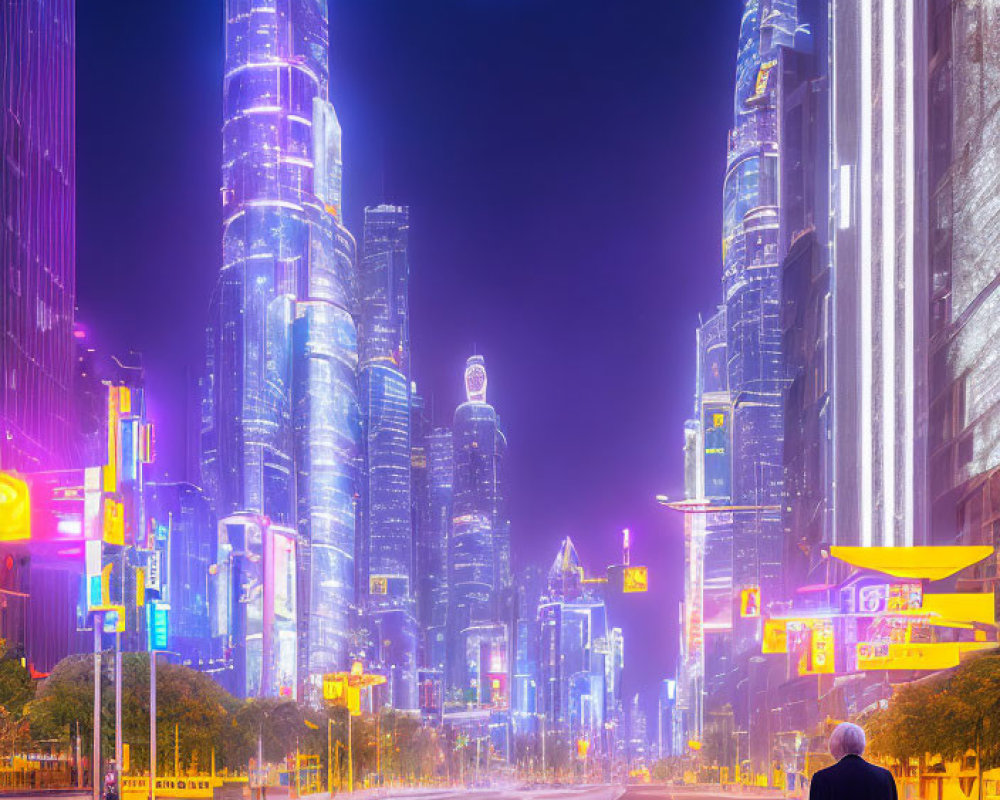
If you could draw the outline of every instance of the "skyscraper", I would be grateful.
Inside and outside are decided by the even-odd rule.
[[[830,157],[831,251],[834,285],[829,312],[834,321],[833,385],[835,492],[832,527],[834,544],[873,546],[921,545],[927,542],[926,518],[927,388],[929,278],[926,256],[926,96],[919,87],[926,87],[926,4],[876,0],[832,0],[830,18]]]
[[[585,586],[583,568],[571,539],[567,538],[562,542],[548,573],[546,590],[538,605],[539,667],[539,705],[552,729],[574,739],[581,736],[600,742],[606,719],[610,720],[614,707],[608,705],[607,677],[609,664],[613,657],[609,642],[613,641],[605,603]]]
[[[781,586],[782,530],[779,509],[781,503],[784,377],[779,319],[780,288],[779,219],[779,159],[777,112],[780,49],[791,42],[797,29],[793,3],[745,0],[737,56],[734,124],[729,137],[723,216],[723,284],[727,332],[728,387],[732,402],[732,502],[750,509],[733,514],[734,584],[739,589],[758,587],[767,602],[775,598]],[[744,630],[736,636],[746,648],[751,645],[752,631]]]
[[[465,369],[466,401],[456,408],[452,430],[454,475],[449,553],[449,587],[447,672],[449,688],[457,689],[467,697],[470,689],[472,702],[483,702],[476,676],[482,670],[474,663],[478,658],[471,643],[482,637],[475,633],[476,628],[501,626],[501,605],[505,591],[510,585],[510,528],[504,493],[504,458],[506,443],[496,411],[487,401],[487,375],[483,356],[470,356]],[[490,633],[491,642],[500,634]]]
[[[928,140],[930,309],[930,396],[928,446],[933,544],[967,544],[1000,545],[1000,359],[996,345],[1000,332],[1000,274],[995,257],[1000,247],[1000,155],[995,144],[1000,118],[996,77],[1000,64],[1000,43],[996,35],[1000,21],[1000,7],[993,3],[950,2],[932,4],[929,17],[927,64]],[[981,567],[980,578],[995,580],[996,567],[992,558]]]
[[[407,257],[408,209],[385,205],[365,209],[364,245],[360,271],[360,316],[359,321],[361,410],[363,435],[362,538],[362,587],[364,608],[375,631],[375,662],[388,673],[392,705],[397,708],[416,709],[416,626],[413,575],[414,552],[411,483],[411,403],[409,378],[408,305],[409,267]]]
[[[0,25],[4,38],[4,55],[0,69],[3,165],[0,175],[0,336],[0,469],[27,470],[65,466],[73,420],[72,389],[74,366],[73,322],[75,295],[75,57],[75,0],[9,0],[0,9]]]
[[[418,544],[418,568],[421,629],[425,637],[427,666],[444,671],[446,654],[445,640],[449,598],[449,550],[454,472],[452,433],[448,428],[433,428],[428,438],[428,501],[429,509],[426,539]]]
[[[354,601],[355,503],[359,446],[356,369],[357,364],[355,243],[341,223],[341,128],[329,99],[327,3],[269,0],[250,6],[239,0],[226,1],[223,151],[223,264],[211,307],[203,413],[202,478],[220,516],[251,515],[251,529],[296,528],[298,679],[314,685],[319,674],[348,664],[349,608]],[[269,682],[237,674],[233,686],[241,695],[254,685],[267,692]]]

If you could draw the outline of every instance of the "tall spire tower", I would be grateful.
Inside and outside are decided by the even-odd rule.
[[[286,681],[300,688],[315,676],[346,665],[349,610],[354,598],[355,508],[359,432],[356,369],[357,367],[355,242],[342,223],[341,130],[329,98],[329,27],[325,0],[227,0],[223,130],[223,263],[212,304],[203,413],[203,480],[219,511],[222,539],[250,519],[263,535],[223,542],[234,554],[247,553],[252,563],[260,565],[258,579],[264,585],[262,609],[246,609],[245,641],[235,643],[235,689],[244,694],[272,694],[286,689]],[[293,540],[296,578],[275,600],[268,584],[280,580],[268,557],[268,530],[279,528]],[[295,621],[291,628],[275,628],[282,611]],[[252,562],[255,547],[262,549],[262,561]]]

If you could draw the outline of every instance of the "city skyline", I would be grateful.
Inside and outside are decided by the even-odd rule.
[[[461,395],[460,370],[472,350],[486,354],[505,427],[517,432],[511,490],[513,554],[535,557],[533,541],[543,539],[541,559],[568,534],[603,564],[614,559],[619,528],[632,525],[646,562],[679,560],[680,523],[655,507],[651,497],[659,491],[681,492],[680,439],[665,418],[648,437],[648,420],[659,419],[662,401],[672,406],[674,421],[688,412],[690,382],[673,377],[694,372],[684,349],[672,356],[665,347],[682,339],[718,290],[717,199],[729,104],[720,99],[732,91],[731,45],[739,16],[724,7],[665,12],[653,3],[613,18],[610,43],[620,55],[592,100],[617,104],[621,120],[647,115],[644,125],[615,122],[615,112],[587,108],[587,95],[570,95],[550,113],[523,82],[535,74],[543,87],[559,80],[560,68],[515,27],[519,15],[496,7],[454,17],[469,53],[490,41],[490,24],[502,25],[502,36],[481,54],[484,62],[466,81],[485,81],[509,111],[542,122],[546,135],[533,144],[513,142],[528,160],[511,172],[508,160],[472,150],[457,137],[463,129],[487,142],[505,136],[508,123],[491,131],[475,116],[482,103],[438,121],[418,112],[416,129],[400,124],[413,102],[396,103],[398,80],[437,98],[448,82],[444,55],[411,76],[394,75],[388,64],[373,62],[360,43],[368,36],[409,61],[414,44],[405,33],[410,14],[384,5],[331,4],[331,80],[345,141],[345,218],[360,242],[362,208],[384,200],[411,205],[413,373],[436,424],[447,423]],[[195,328],[203,317],[217,252],[219,105],[214,85],[221,81],[221,19],[199,8],[157,10],[156,27],[141,15],[98,4],[82,14],[79,48],[127,26],[138,41],[160,26],[193,48],[183,64],[160,45],[164,66],[141,65],[173,110],[184,156],[164,141],[164,153],[176,161],[177,177],[150,167],[166,194],[192,196],[191,209],[168,205],[192,236],[168,245],[192,283],[183,293],[161,279],[155,253],[148,281],[135,281],[97,257],[90,231],[99,231],[104,221],[92,217],[80,245],[81,318],[103,309],[92,276],[114,274],[126,293],[150,285]],[[184,479],[181,454],[171,454],[169,441],[179,425],[177,388],[184,366],[197,367],[201,338],[179,330],[168,346],[160,334],[121,314],[111,324],[92,331],[101,343],[126,341],[144,352],[153,412],[159,419],[169,480]],[[612,180],[616,193],[647,207],[639,219],[607,207],[616,227],[573,243],[593,203],[583,199],[554,217],[556,224],[546,234],[526,217],[566,204],[559,191],[531,192],[516,202],[515,183],[549,161],[572,192],[578,169],[567,153],[552,160],[565,141],[596,180]],[[643,371],[603,358],[614,379],[606,381],[593,371],[580,345],[602,348],[577,310],[581,303],[598,319],[607,303],[646,362],[667,368]],[[638,644],[626,680],[653,690],[673,662],[676,635],[667,630]],[[685,58],[716,87],[682,85],[676,109],[608,95],[613,80],[638,86],[637,99],[652,100]],[[604,286],[621,238],[636,241],[627,255],[637,266],[634,277],[610,294],[568,281],[581,257]],[[100,192],[88,209],[121,207],[127,199],[94,184],[94,169],[108,159],[104,144],[82,132],[82,192]],[[562,52],[568,64],[581,63],[574,45],[606,40],[603,22],[594,5],[580,8]],[[110,62],[97,58],[80,65],[82,91],[111,98],[125,89]],[[647,159],[631,158],[618,178],[609,171],[621,158],[574,133],[579,112],[589,115],[621,153],[637,148]],[[623,612],[637,624],[651,608],[681,596],[667,575],[653,575],[650,595]],[[692,276],[672,268],[670,246],[682,232],[699,236],[688,260],[706,264]],[[521,315],[520,292],[506,287],[521,274],[552,313]],[[672,196],[669,175],[674,172],[706,187],[699,206]],[[515,216],[532,246],[504,222],[507,244],[482,213],[493,207]],[[434,164],[482,207],[481,213],[450,191],[428,192],[439,180],[429,170]],[[715,56],[694,47],[675,32],[686,14],[692,28],[706,31]],[[589,448],[587,435],[596,436],[609,469],[575,473]],[[696,292],[691,302],[681,302],[663,281],[658,293],[646,293],[644,283],[660,274]],[[469,182],[443,149],[457,147],[477,164],[483,180]],[[534,53],[520,68],[503,60],[507,47]],[[624,418],[644,422],[613,437],[608,426]],[[702,165],[696,168],[682,154],[687,147],[702,148]],[[476,238],[494,243],[477,270]],[[155,241],[163,227],[141,223],[136,230]],[[543,14],[538,26],[565,26],[566,20]],[[635,21],[648,18],[653,24],[649,34],[636,33]],[[455,213],[464,214],[464,225],[443,227]],[[704,127],[694,138],[680,117]],[[132,249],[128,240],[111,246],[124,255]],[[93,125],[91,102],[80,125]],[[554,276],[539,283],[541,265]],[[643,162],[658,165],[648,178]]]

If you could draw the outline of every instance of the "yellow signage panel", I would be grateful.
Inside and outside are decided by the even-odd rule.
[[[623,593],[639,593],[648,591],[648,569],[644,566],[637,566],[635,567],[625,567],[623,571]]]
[[[832,674],[835,670],[835,637],[832,623],[821,623],[813,626],[811,633],[811,665],[810,674]]]
[[[762,645],[762,653],[767,654],[779,654],[788,652],[788,644],[787,621],[783,619],[768,619],[764,621]]]
[[[741,595],[740,614],[741,618],[758,618],[761,614],[761,604],[760,587],[753,586],[742,590]]]
[[[857,644],[857,661],[859,670],[913,670],[932,671],[951,668],[958,665],[963,654],[980,650],[995,648],[995,643],[983,642],[948,642],[907,644],[880,642],[862,642]]]
[[[0,473],[0,541],[17,541],[30,539],[31,533],[30,493],[27,482],[9,473]]]
[[[375,595],[388,595],[388,578],[381,576],[370,576],[370,594]]]

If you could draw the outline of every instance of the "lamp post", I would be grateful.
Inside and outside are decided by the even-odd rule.
[[[386,683],[385,676],[364,673],[362,662],[356,661],[349,672],[330,673],[323,676],[323,695],[325,700],[332,705],[347,708],[348,787],[348,791],[353,792],[354,786],[353,765],[352,716],[360,715],[360,692],[373,686]]]

